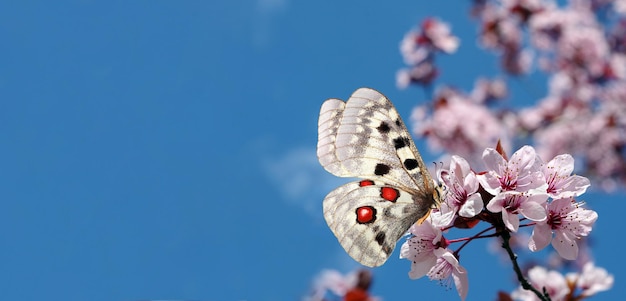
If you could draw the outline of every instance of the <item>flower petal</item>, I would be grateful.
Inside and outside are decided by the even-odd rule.
[[[413,261],[411,264],[411,269],[408,274],[410,279],[414,280],[422,277],[428,273],[431,268],[435,265],[437,261],[437,257],[433,254],[431,253],[430,255],[425,258],[425,260],[419,261]]]
[[[500,172],[500,168],[507,165],[507,163],[504,159],[501,154],[498,153],[495,149],[491,148],[487,148],[483,153],[482,157],[486,167],[488,171],[489,170]]]
[[[578,248],[576,240],[570,237],[562,231],[556,231],[555,236],[552,241],[552,246],[555,248],[559,255],[565,259],[571,260],[575,260],[578,255]]]
[[[531,220],[536,221],[544,221],[547,217],[547,213],[545,207],[539,203],[532,201],[530,199],[520,204],[519,213],[525,217]]]
[[[484,205],[481,197],[479,193],[475,193],[471,195],[470,195],[466,201],[461,207],[459,211],[459,215],[463,217],[473,217],[480,213],[482,210]]]
[[[517,215],[518,214],[510,213],[506,210],[502,210],[502,213],[503,221],[506,227],[513,232],[517,232],[517,231],[519,227],[519,219]]]
[[[455,270],[452,274],[457,291],[461,299],[461,300],[465,300],[467,296],[468,290],[468,277],[466,269],[459,265],[458,265]]]
[[[536,224],[534,228],[531,236],[529,242],[529,249],[534,252],[535,252],[544,248],[551,242],[553,234],[551,228],[548,224]]]

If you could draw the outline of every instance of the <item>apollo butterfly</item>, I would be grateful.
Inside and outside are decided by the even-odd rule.
[[[318,125],[317,155],[321,164],[328,172],[340,177],[355,177],[364,179],[340,186],[327,195],[323,203],[323,209],[326,222],[345,250],[351,257],[365,266],[374,267],[382,265],[390,256],[397,242],[415,222],[420,223],[427,218],[431,210],[440,204],[443,190],[435,184],[420,155],[405,125],[389,99],[377,91],[369,88],[360,88],[354,92],[346,102],[338,99],[328,99],[322,104]]]

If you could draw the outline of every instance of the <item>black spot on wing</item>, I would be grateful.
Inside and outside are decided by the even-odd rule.
[[[418,163],[417,160],[413,159],[406,159],[404,162],[404,166],[405,166],[407,170],[412,170],[418,167]]]
[[[388,174],[390,171],[390,166],[387,166],[389,165],[378,163],[380,164],[377,164],[374,171],[375,175],[382,176]]]
[[[378,244],[382,246],[383,246],[384,242],[385,242],[386,234],[383,232],[378,232],[376,235],[375,239]]]
[[[401,126],[402,124],[401,120],[399,119],[398,118],[395,122],[395,123],[397,126]]]
[[[390,131],[390,127],[389,126],[386,122],[382,122],[377,129],[381,134],[385,134],[389,132]]]
[[[409,145],[410,142],[408,138],[400,136],[394,139],[393,140],[394,146],[396,150],[404,147]]]

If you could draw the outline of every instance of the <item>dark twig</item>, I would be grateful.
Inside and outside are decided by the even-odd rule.
[[[524,276],[518,264],[517,259],[517,255],[513,251],[510,245],[510,233],[507,231],[501,231],[501,235],[503,240],[502,247],[506,250],[513,265],[514,270],[517,276],[519,281],[524,289],[529,290],[536,294],[539,299],[545,301],[551,301],[550,297],[544,286],[543,293],[538,290],[531,285]]]

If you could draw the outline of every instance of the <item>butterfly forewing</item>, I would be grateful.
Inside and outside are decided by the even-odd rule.
[[[341,244],[351,257],[367,266],[378,266],[385,262],[391,253],[397,241],[408,229],[412,224],[425,218],[433,207],[439,203],[439,196],[431,177],[405,126],[393,105],[384,95],[372,89],[362,88],[354,92],[347,102],[336,99],[329,99],[322,105],[318,126],[319,136],[317,152],[320,163],[328,172],[341,177],[355,177],[370,179],[347,184],[336,189],[329,194],[324,201],[324,216],[329,226]],[[396,190],[398,199],[391,202],[389,192],[393,196]]]
[[[320,113],[318,124],[318,138],[317,155],[321,164],[328,172],[341,177],[350,176],[347,170],[344,169],[342,164],[337,157],[335,144],[341,119],[346,103],[338,99],[328,99],[323,104]]]
[[[390,101],[382,94],[372,89],[362,88],[354,92],[346,103],[337,99],[329,99],[323,104],[320,114],[319,127],[318,156],[321,164],[330,172],[337,176],[346,177],[376,178],[381,177],[388,183],[397,185],[413,191],[426,188],[432,190],[432,180],[402,120]]]

